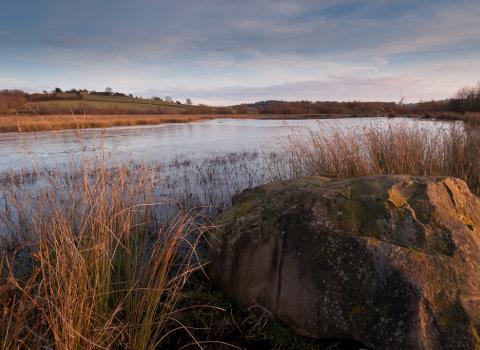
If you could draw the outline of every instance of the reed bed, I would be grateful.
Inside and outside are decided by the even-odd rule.
[[[184,331],[187,338],[189,333],[177,318],[179,311],[177,303],[189,275],[202,266],[196,255],[199,238],[206,229],[192,213],[179,213],[166,225],[159,225],[152,209],[161,204],[152,195],[152,173],[144,169],[139,173],[120,167],[113,173],[101,164],[85,165],[83,177],[65,184],[64,179],[53,177],[46,186],[22,194],[17,191],[6,197],[8,202],[0,217],[11,236],[3,238],[0,260],[0,349],[110,349],[114,348],[153,349],[162,346],[171,333]],[[92,179],[88,174],[93,172],[97,175]]]
[[[71,165],[69,170],[51,169],[25,170],[5,175],[0,183],[5,201],[0,218],[8,233],[3,243],[0,288],[0,306],[3,310],[0,326],[1,349],[19,348],[100,349],[120,348],[135,349],[171,348],[176,349],[251,349],[262,348],[295,349],[329,349],[320,342],[297,336],[290,330],[277,322],[262,309],[243,310],[213,287],[203,271],[206,241],[202,238],[205,231],[211,229],[207,215],[212,217],[231,205],[231,196],[245,189],[268,181],[263,154],[258,152],[234,152],[223,154],[214,154],[202,159],[175,158],[167,164],[152,164],[106,165],[108,157]]]
[[[52,131],[70,129],[101,128],[105,128],[127,126],[156,125],[168,123],[184,123],[207,120],[222,118],[247,119],[303,119],[308,116],[302,115],[271,115],[249,114],[158,114],[117,115],[119,114],[105,115],[86,115],[73,113],[71,114],[49,115],[0,115],[0,133],[17,132],[27,132]],[[314,116],[314,118],[324,118],[329,116]]]
[[[480,130],[474,127],[457,123],[452,123],[433,129],[422,128],[418,126],[398,125],[381,128],[371,126],[361,130],[324,129],[320,131],[311,131],[307,138],[292,134],[284,148],[283,155],[285,161],[279,165],[275,162],[269,163],[269,168],[278,179],[305,176],[320,176],[342,178],[373,175],[396,175],[400,174],[420,176],[451,176],[463,179],[474,193],[480,194]]]
[[[86,114],[73,113],[69,114],[50,114],[46,115],[38,114],[0,115],[0,133],[19,132],[31,132],[65,130],[70,129],[105,128],[127,126],[156,125],[170,123],[184,123],[207,120],[222,118],[243,119],[280,120],[329,119],[352,118],[362,118],[364,115],[346,114],[257,114],[252,113],[248,114],[167,114],[102,114]],[[457,113],[442,113],[444,114],[426,115],[425,118],[429,118],[451,120],[467,120],[474,121],[480,119],[477,113],[468,113],[464,115]],[[384,117],[387,115],[379,115],[375,114],[368,117]],[[418,115],[412,115],[411,118],[418,118]]]
[[[155,125],[166,123],[184,123],[196,121],[207,120],[220,117],[209,115],[50,115],[46,116],[38,115],[21,115],[17,116],[0,116],[0,132],[29,132],[71,129],[100,128],[118,127],[123,126]]]

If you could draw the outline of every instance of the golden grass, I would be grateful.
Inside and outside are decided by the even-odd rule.
[[[151,174],[145,167],[136,173],[122,166],[107,170],[104,166],[95,165],[93,169],[85,163],[81,177],[66,186],[60,178],[50,178],[50,186],[32,192],[16,193],[6,197],[10,210],[2,212],[1,221],[16,236],[2,243],[0,258],[0,349],[108,349],[117,348],[140,349],[154,349],[161,346],[166,336],[182,327],[176,320],[178,299],[189,274],[199,267],[195,251],[198,239],[204,229],[193,216],[186,213],[177,217],[164,227],[156,224],[152,209],[157,205],[151,195],[153,191]]]
[[[242,114],[211,114],[183,115],[173,114],[171,115],[14,115],[0,115],[0,133],[15,132],[24,132],[51,131],[69,129],[102,128],[125,126],[154,125],[169,123],[184,123],[215,119],[223,118],[244,119],[303,119],[307,117],[303,115],[264,115]],[[317,116],[320,118],[325,116]]]
[[[154,125],[168,123],[184,123],[222,118],[245,119],[290,119],[325,118],[330,117],[325,115],[310,116],[302,115],[288,115],[232,114],[201,114],[185,115],[173,114],[171,115],[4,115],[0,115],[0,133],[13,132],[25,132],[50,131],[68,129],[101,128],[124,126]]]
[[[359,130],[349,131],[336,128],[328,129],[323,128],[319,131],[311,131],[309,137],[294,135],[290,138],[284,151],[287,167],[277,166],[273,161],[269,168],[276,173],[276,178],[289,178],[303,176],[319,176],[345,178],[373,175],[396,175],[401,174],[421,176],[451,176],[463,179],[474,193],[480,195],[480,130],[468,125],[462,126],[453,124],[431,130],[417,126],[396,125],[386,128],[368,127],[359,134]]]
[[[77,115],[58,115],[40,116],[34,115],[22,116],[0,116],[0,132],[22,132],[45,131],[68,129],[101,128],[106,128],[120,126],[155,125],[165,123],[183,123],[218,118],[222,116],[202,115],[142,115],[138,116],[128,115],[87,115],[83,116]]]

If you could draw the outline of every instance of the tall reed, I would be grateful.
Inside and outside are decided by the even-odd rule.
[[[26,348],[85,349],[109,349],[114,348],[153,349],[161,345],[167,334],[180,327],[175,320],[177,313],[177,301],[190,272],[201,267],[196,256],[196,247],[205,228],[194,215],[187,213],[179,214],[167,225],[159,225],[153,209],[160,204],[154,196],[154,180],[147,167],[135,172],[122,165],[107,169],[102,162],[83,163],[82,177],[67,183],[60,177],[49,178],[49,184],[21,194],[6,195],[8,210],[4,210],[0,217],[4,226],[13,236],[2,242],[0,262],[0,349]]]
[[[359,130],[333,128],[328,130],[310,131],[308,137],[293,134],[286,143],[283,149],[284,160],[279,163],[270,161],[269,168],[278,178],[292,178],[302,176],[319,176],[345,178],[372,175],[393,175],[404,174],[422,176],[453,176],[465,180],[473,192],[480,195],[480,129],[453,123],[432,129],[418,126],[404,125],[391,125],[385,128],[372,126]]]

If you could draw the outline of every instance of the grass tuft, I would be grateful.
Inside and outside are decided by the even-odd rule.
[[[135,349],[153,349],[161,345],[166,333],[172,331],[166,327],[177,317],[177,302],[191,272],[201,267],[196,256],[197,245],[205,227],[199,224],[196,215],[184,213],[174,218],[169,225],[161,226],[156,223],[153,208],[157,205],[151,196],[152,184],[148,173],[133,173],[124,168],[116,169],[114,175],[100,164],[94,170],[96,178],[87,177],[92,169],[85,168],[84,178],[67,187],[56,184],[38,190],[30,203],[24,198],[8,198],[15,210],[2,216],[2,221],[12,232],[23,233],[15,240],[3,241],[0,264],[0,349],[21,348],[94,349],[130,348]]]
[[[277,178],[293,178],[303,176],[320,176],[342,178],[375,175],[453,176],[463,179],[474,193],[480,194],[480,132],[477,128],[466,125],[453,123],[432,130],[417,126],[395,125],[385,128],[370,126],[361,131],[335,128],[326,130],[321,128],[317,131],[311,131],[308,137],[293,135],[286,144],[283,151],[285,162],[271,161],[269,167],[275,174]]]

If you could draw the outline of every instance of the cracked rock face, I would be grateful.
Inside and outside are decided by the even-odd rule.
[[[376,349],[480,349],[480,199],[471,193],[463,181],[452,178],[432,178],[405,176],[373,176],[349,179],[303,178],[294,181],[270,184],[246,191],[234,198],[234,206],[219,219],[220,228],[211,238],[212,277],[226,293],[245,306],[261,305],[300,334],[318,338],[351,338]]]

